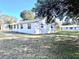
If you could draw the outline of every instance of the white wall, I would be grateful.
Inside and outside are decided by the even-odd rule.
[[[32,24],[31,29],[28,29],[27,25],[28,27],[28,24],[21,24],[23,25],[23,29],[20,28],[20,24],[19,27],[19,29],[15,28],[17,29],[12,29],[12,31],[17,32],[26,33],[30,33],[30,34],[34,33],[34,25],[32,23],[31,26]]]
[[[18,30],[17,28],[13,29],[12,30],[12,31],[17,32],[23,33],[34,34],[40,34],[53,33],[55,32],[55,25],[53,24],[49,24],[50,25],[44,24],[43,23],[43,28],[41,28],[41,22],[34,22],[36,23],[31,23],[31,29],[28,29],[28,24],[23,24],[23,29],[20,29],[20,25]],[[54,27],[52,28],[51,29],[51,25]]]

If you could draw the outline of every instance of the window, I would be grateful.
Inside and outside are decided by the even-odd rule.
[[[28,24],[28,29],[31,29],[31,24]]]
[[[70,27],[70,29],[73,29],[73,27]]]
[[[12,29],[12,25],[8,25],[9,28]]]
[[[41,28],[43,28],[43,24],[41,24]]]
[[[52,28],[53,28],[52,24],[51,27]]]
[[[16,25],[14,25],[14,30],[16,27]]]
[[[73,28],[76,30],[76,27]]]
[[[65,28],[68,29],[68,27]]]
[[[23,25],[21,23],[20,25],[21,27],[19,28],[23,29]]]

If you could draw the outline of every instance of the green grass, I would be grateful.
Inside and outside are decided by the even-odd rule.
[[[34,51],[32,51],[34,55],[35,52],[36,56],[38,52],[39,55],[38,56],[43,54],[43,50],[45,55],[45,52],[47,52],[49,57],[48,59],[53,59],[55,58],[49,58],[53,56],[56,57],[55,59],[62,59],[62,56],[63,58],[64,59],[79,59],[79,46],[75,44],[79,42],[77,41],[78,42],[75,41],[74,43],[74,39],[78,39],[77,40],[79,39],[75,37],[69,37],[73,35],[74,36],[78,36],[79,35],[79,31],[63,31],[61,32],[54,33],[42,35],[32,35],[22,34],[18,34],[14,33],[14,35],[17,35],[15,36],[20,37],[20,39],[14,40],[6,40],[0,41],[0,47],[1,45],[0,50],[3,48],[5,51],[9,51],[7,52],[11,54],[8,54],[12,56],[11,57],[14,57],[15,53],[16,53],[18,59],[19,55],[20,52],[19,53],[15,51],[19,51],[19,50],[24,51],[25,50],[21,50],[25,48],[25,47],[29,47],[30,45],[30,48]],[[23,52],[21,57],[23,57],[27,55],[26,52],[29,52],[27,51],[25,52]],[[58,37],[54,35],[63,35],[65,36],[58,36]],[[45,46],[49,46],[51,48],[46,48]],[[67,38],[65,35],[68,35]],[[28,40],[26,39],[31,38]],[[18,50],[14,49],[17,48]],[[66,57],[63,57],[64,56],[66,55]],[[12,53],[9,52],[12,51]],[[8,58],[12,59],[10,57]],[[36,58],[31,58],[34,59]],[[26,57],[25,59],[27,59]]]
[[[79,31],[61,31],[54,34],[61,35],[78,35],[79,37]]]
[[[62,41],[54,41],[52,38],[51,47],[53,48],[50,49],[50,53],[54,54],[60,57],[63,57],[63,58],[64,59],[79,59],[79,45],[75,44],[77,43],[73,41],[74,40],[65,40],[68,39],[70,38],[65,38],[64,37],[60,39],[62,39]],[[53,38],[56,40],[57,40],[57,38]],[[69,39],[73,39],[71,38]],[[65,39],[64,41],[63,40],[64,39]],[[62,56],[66,56],[64,57]]]
[[[64,38],[66,36],[67,36],[71,37],[69,36],[79,36],[79,31],[59,31],[59,32],[47,34],[37,34],[39,35],[35,34],[26,34],[18,33],[8,32],[3,32],[8,34],[9,33],[10,33],[18,37],[27,38],[35,38],[33,39],[38,38],[42,38],[53,37],[57,35],[61,36],[62,34]]]

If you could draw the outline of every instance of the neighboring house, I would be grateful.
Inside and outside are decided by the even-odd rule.
[[[6,29],[7,31],[6,25],[8,24],[5,24],[1,19],[0,22],[0,31],[4,31]]]
[[[64,25],[60,26],[61,30],[62,31],[79,31],[79,25]]]
[[[10,24],[6,23],[1,22],[0,25],[0,31],[10,31],[9,25]]]
[[[4,24],[0,24],[0,31],[10,31],[10,29],[8,25],[10,24],[6,24],[2,23]]]
[[[10,16],[3,15],[1,16],[0,17],[0,31],[10,31],[9,26],[8,25],[13,23],[17,23],[16,22],[15,18]]]

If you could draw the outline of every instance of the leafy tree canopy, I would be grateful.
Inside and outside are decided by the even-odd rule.
[[[11,24],[16,22],[16,18],[11,16],[5,15],[0,15],[0,23],[2,23]]]
[[[47,23],[51,23],[49,22],[51,21],[53,17],[60,18],[58,19],[62,20],[64,16],[67,16],[71,18],[74,18],[79,16],[79,0],[37,0],[36,6],[37,7],[33,8],[33,11],[37,12],[38,17],[47,17]]]
[[[20,14],[21,18],[24,20],[33,20],[35,17],[34,13],[31,11],[23,10]]]

